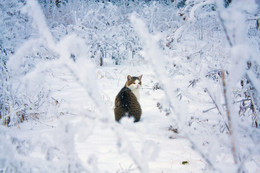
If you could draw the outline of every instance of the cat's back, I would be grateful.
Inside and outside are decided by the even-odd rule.
[[[122,117],[126,116],[131,117],[132,115],[135,119],[135,122],[139,121],[142,111],[141,112],[141,107],[136,97],[132,91],[128,88],[127,87],[123,87],[118,94],[115,99],[115,108],[114,110],[115,114],[115,118],[118,122]]]
[[[135,101],[136,103],[137,99],[130,89],[126,87],[123,87],[120,91],[116,97],[115,102],[115,107],[122,107],[127,111],[129,110],[129,106],[131,106]]]

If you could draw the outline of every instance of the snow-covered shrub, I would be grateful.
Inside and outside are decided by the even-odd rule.
[[[9,57],[13,55],[17,48],[22,45],[23,41],[29,37],[31,33],[30,20],[27,15],[21,13],[21,9],[24,7],[25,3],[23,0],[17,1],[4,1],[6,0],[0,2],[0,7],[1,11],[0,18],[0,26],[1,24],[0,30],[1,34],[0,39],[0,67],[1,65],[0,82],[1,89],[0,98],[0,104],[1,112],[0,114],[1,124],[6,124],[7,126],[10,122],[14,123],[19,122],[24,120],[24,107],[21,99],[16,94],[12,89],[12,85],[10,79],[10,75],[6,65]]]
[[[92,75],[96,68],[91,61],[91,55],[90,48],[83,36],[77,34],[73,32],[62,35],[58,38],[51,32],[55,29],[48,26],[39,4],[34,0],[28,0],[22,10],[29,18],[33,27],[30,37],[24,40],[23,44],[18,47],[8,59],[6,66],[8,73],[10,90],[16,97],[12,98],[9,110],[11,121],[8,125],[14,125],[18,122],[11,120],[20,109],[28,118],[35,119],[44,124],[44,120],[59,116],[57,108],[60,100],[56,100],[53,94],[58,84],[59,90],[64,87],[61,80],[57,80],[60,70],[62,78],[65,71],[71,76],[73,81],[78,84],[85,90],[87,105],[95,105],[96,111],[86,111],[84,108],[84,113],[80,112],[81,116],[65,117],[56,126],[48,125],[47,126],[55,129],[55,133],[50,133],[46,135],[37,134],[36,137],[31,139],[25,136],[21,136],[10,133],[4,133],[3,125],[0,132],[1,141],[0,146],[1,155],[0,162],[0,170],[7,172],[89,172],[78,158],[75,149],[75,139],[88,135],[97,121],[105,127],[114,131],[119,144],[118,148],[127,153],[142,172],[148,172],[148,167],[145,160],[146,152],[138,153],[133,147],[129,147],[131,143],[125,139],[122,130],[117,130],[118,126],[107,116],[107,111],[99,92],[98,88],[95,84],[95,75]],[[95,161],[89,161],[89,166],[94,168],[92,172],[97,171]],[[71,108],[68,113],[72,114],[75,110]],[[61,114],[66,114],[65,110],[61,110]],[[78,27],[70,27],[73,29]]]
[[[29,118],[39,118],[39,115],[48,112],[43,105],[49,104],[54,101],[50,97],[50,92],[45,85],[39,82],[39,81],[43,82],[45,79],[44,72],[37,76],[38,80],[35,76],[30,77],[26,75],[35,70],[37,64],[43,61],[50,60],[55,58],[55,54],[52,54],[51,50],[42,44],[42,40],[35,38],[36,30],[32,27],[32,20],[23,10],[28,2],[22,1],[4,1],[0,3],[1,11],[1,35],[0,41],[1,45],[1,90],[4,91],[0,93],[1,117],[2,123],[6,125],[14,125],[23,121]],[[30,40],[25,43],[24,40]]]
[[[187,84],[187,86],[191,86],[200,82],[205,82],[211,79],[217,83],[221,82],[221,71],[228,64],[232,62],[229,57],[232,56],[230,50],[229,41],[225,34],[225,30],[222,25],[223,21],[219,17],[216,5],[214,1],[201,1],[186,1],[187,5],[183,8],[179,9],[179,13],[181,18],[185,17],[185,22],[178,28],[174,34],[168,37],[166,42],[167,46],[170,50],[168,52],[173,57],[167,67],[170,71],[170,75],[183,74],[190,76],[189,83],[192,85]],[[246,44],[251,44],[255,50],[252,50],[252,54],[256,55],[259,45],[257,40],[258,36],[257,28],[256,26],[257,22],[256,13],[250,13],[246,14],[246,18],[245,22],[248,28],[242,32],[246,34],[245,39],[247,39]],[[256,90],[251,87],[251,89],[242,89],[238,81],[236,92],[234,96],[238,98],[235,101],[243,102],[243,100],[248,101],[249,95],[254,96],[255,107],[259,107],[257,101]],[[253,72],[257,81],[257,67],[258,62],[252,59],[251,54],[247,57],[245,54],[246,59],[244,63],[247,67],[243,66],[245,70]],[[249,83],[248,75],[246,71],[243,71],[245,75],[240,77],[240,82],[245,83],[245,82]],[[243,108],[242,104],[241,107],[245,112],[246,108],[253,108],[252,103]],[[254,94],[244,94],[245,90],[253,92]],[[231,7],[224,8],[223,3],[222,5],[223,9],[227,10]],[[254,65],[253,69],[251,69],[252,60]],[[227,17],[227,19],[230,23],[231,17]],[[233,32],[235,28],[229,30]],[[235,34],[229,33],[234,37]],[[251,109],[247,109],[251,111],[256,112]],[[231,23],[232,27],[235,23]],[[177,53],[178,57],[174,57]],[[231,72],[227,69],[227,73]],[[255,125],[255,120],[253,120],[253,121]]]
[[[192,146],[202,157],[211,169],[215,171],[226,172],[227,166],[221,160],[224,158],[231,158],[232,165],[229,171],[237,172],[248,171],[247,164],[255,162],[254,158],[259,156],[259,151],[254,147],[260,143],[255,141],[255,136],[259,136],[259,130],[254,128],[258,126],[259,117],[258,104],[259,97],[257,88],[253,87],[251,83],[259,83],[259,79],[257,70],[251,71],[247,64],[252,61],[258,62],[257,54],[259,54],[259,45],[249,42],[248,25],[247,20],[251,15],[255,15],[256,11],[254,2],[243,4],[243,1],[234,2],[225,7],[219,1],[216,5],[214,1],[199,1],[187,1],[185,9],[181,9],[180,16],[184,21],[174,34],[168,38],[166,44],[169,49],[167,52],[158,47],[158,42],[162,36],[157,33],[155,35],[150,33],[148,28],[136,15],[132,16],[132,21],[141,39],[144,46],[143,53],[145,59],[148,59],[160,81],[163,89],[165,91],[166,99],[176,123],[179,127],[180,133],[185,135],[190,142]],[[199,111],[207,97],[212,101],[219,115],[213,113],[209,113],[212,109],[203,112],[208,114],[189,112],[189,107],[196,107]],[[250,102],[249,106],[251,113],[250,117],[244,116],[240,118],[238,98]],[[248,74],[252,77],[243,82],[243,89],[240,84]],[[247,140],[248,146],[243,145]],[[195,97],[198,94],[203,97]],[[253,123],[247,123],[252,120],[253,118]],[[180,102],[176,96],[182,100]],[[196,91],[200,88],[200,92]]]
[[[69,52],[69,45],[68,38],[63,40],[63,44],[55,44],[50,33],[43,14],[40,7],[36,1],[28,0],[22,8],[15,8],[15,10],[23,11],[23,15],[27,15],[34,29],[31,29],[30,37],[20,41],[24,43],[14,48],[14,52],[7,57],[3,72],[7,77],[2,80],[1,86],[5,86],[1,90],[6,91],[0,96],[4,96],[4,105],[1,101],[1,119],[5,120],[7,125],[16,125],[19,127],[18,117],[40,120],[40,122],[51,117],[58,116],[57,107],[58,101],[52,98],[53,91],[51,77],[53,68],[64,67],[68,63],[73,62],[65,52]],[[67,123],[61,122],[57,128],[57,134],[51,134],[43,136],[39,133],[33,138],[18,135],[10,133],[6,127],[1,126],[0,135],[1,140],[0,147],[1,156],[0,157],[0,172],[89,172],[81,164],[76,154],[74,144],[75,134],[72,125]],[[64,59],[58,60],[63,55],[69,59],[64,65]],[[17,3],[12,1],[11,6]],[[79,40],[74,39],[75,43]]]
[[[176,8],[172,3],[157,1],[147,1],[146,3],[143,1],[104,1],[100,2],[84,1],[71,1],[63,2],[58,6],[52,1],[40,1],[43,10],[52,33],[55,37],[55,39],[59,39],[66,35],[74,33],[84,39],[86,44],[90,49],[92,59],[99,65],[108,64],[136,63],[143,59],[140,53],[142,47],[138,38],[129,21],[129,15],[134,11],[138,13],[149,25],[150,31],[157,32],[162,32],[167,31],[171,32],[173,28],[176,28],[177,24],[175,20],[176,13],[175,15]]]

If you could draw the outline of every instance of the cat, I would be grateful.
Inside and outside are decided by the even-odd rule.
[[[125,85],[120,91],[116,97],[115,100],[115,109],[114,107],[115,120],[119,122],[120,121],[122,117],[134,117],[134,122],[138,122],[139,121],[141,117],[142,111],[139,101],[140,100],[139,89],[141,87],[142,81],[141,83],[142,75],[136,77],[128,75],[127,78],[127,80]]]

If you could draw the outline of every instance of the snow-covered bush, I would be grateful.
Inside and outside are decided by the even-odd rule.
[[[66,35],[74,33],[84,39],[91,52],[91,58],[95,59],[96,63],[100,65],[107,64],[120,64],[129,62],[134,63],[142,60],[142,56],[140,54],[141,46],[138,38],[129,21],[129,15],[134,11],[141,15],[149,24],[150,31],[155,32],[162,32],[166,31],[170,32],[176,28],[177,28],[177,23],[175,19],[176,13],[175,15],[176,7],[171,3],[152,1],[146,3],[142,1],[104,1],[100,2],[84,1],[67,1],[57,6],[53,1],[48,2],[44,1],[45,2],[40,1],[47,19],[48,25],[56,39],[59,39]]]
[[[12,90],[12,85],[10,82],[10,75],[6,65],[8,60],[10,56],[12,56],[17,48],[22,45],[23,41],[29,37],[31,33],[30,24],[31,24],[29,19],[26,15],[21,13],[21,10],[26,3],[23,1],[0,1],[1,16],[0,25],[2,26],[0,29],[1,33],[0,42],[0,64],[1,68],[0,79],[1,90],[0,97],[0,104],[1,112],[0,114],[1,124],[3,123],[7,125],[12,121],[18,122],[24,120],[24,107],[21,99],[16,95],[14,90]]]
[[[32,27],[29,37],[21,40],[22,44],[14,48],[14,52],[5,59],[7,63],[3,63],[5,72],[7,77],[1,81],[3,85],[8,84],[4,98],[9,102],[1,107],[1,114],[5,111],[1,119],[8,117],[9,119],[6,125],[15,125],[19,126],[17,119],[18,113],[22,111],[21,116],[31,121],[33,119],[41,123],[50,122],[55,116],[73,114],[73,108],[66,114],[68,110],[58,110],[60,101],[53,94],[57,89],[57,84],[59,89],[65,87],[61,80],[56,81],[61,70],[61,77],[65,71],[74,78],[72,79],[85,89],[87,105],[94,105],[97,109],[94,111],[83,112],[83,116],[75,117],[71,120],[65,118],[64,122],[58,123],[57,127],[50,125],[46,125],[52,128],[56,128],[57,135],[51,133],[46,136],[37,135],[38,137],[32,139],[10,133],[6,133],[5,127],[1,126],[1,138],[0,149],[2,154],[0,160],[0,170],[7,172],[89,172],[81,163],[75,151],[74,141],[79,134],[82,134],[81,130],[88,134],[91,126],[95,125],[95,121],[98,121],[114,131],[120,144],[119,149],[126,151],[139,167],[142,172],[148,172],[148,168],[144,161],[139,159],[141,155],[132,148],[129,149],[130,142],[125,140],[122,130],[115,130],[115,124],[110,122],[110,118],[106,117],[107,113],[98,89],[95,83],[94,67],[91,58],[91,53],[95,38],[88,43],[86,37],[80,34],[81,30],[75,31],[79,25],[63,24],[71,32],[67,33],[59,30],[63,26],[52,27],[48,26],[43,13],[37,1],[31,0],[27,0],[21,9],[15,9],[22,12],[28,19]],[[84,118],[90,118],[90,127],[80,123],[74,123],[84,121]],[[89,164],[95,172],[95,162]],[[98,35],[92,33],[91,28],[89,28],[90,36]],[[92,12],[87,18],[91,18]],[[59,32],[62,35],[54,35]],[[98,17],[95,22],[99,23]],[[100,32],[101,38],[104,36]],[[17,4],[12,1],[11,4]],[[100,9],[104,9],[104,5]],[[113,6],[110,10],[113,11]],[[57,77],[54,80],[53,76]]]
[[[239,172],[248,171],[247,164],[254,162],[259,155],[259,150],[254,146],[260,143],[255,140],[259,133],[259,129],[255,129],[259,123],[259,99],[258,90],[253,83],[259,83],[258,70],[258,64],[259,45],[249,41],[250,35],[248,31],[257,29],[249,23],[256,21],[248,20],[251,16],[255,16],[257,13],[254,1],[247,2],[245,5],[243,1],[234,2],[224,6],[221,2],[196,0],[198,1],[187,1],[183,9],[180,9],[180,16],[184,22],[181,25],[173,34],[167,38],[166,44],[169,49],[167,52],[158,47],[158,42],[162,36],[158,33],[154,35],[149,32],[148,27],[135,14],[132,18],[132,22],[140,36],[144,46],[143,54],[145,58],[151,62],[156,74],[160,80],[162,87],[166,95],[166,100],[176,124],[179,126],[180,133],[188,138],[194,150],[198,151],[212,170],[221,172]],[[212,109],[204,110],[200,110],[207,97],[211,100],[219,114],[217,118],[215,113],[209,113]],[[230,171],[227,171],[227,163],[220,161],[224,158],[231,158],[232,165],[229,166]],[[189,112],[189,108],[197,107],[197,113]],[[252,73],[251,64],[252,60],[256,64]],[[247,110],[249,116],[244,116]],[[242,101],[243,107],[239,107]],[[240,117],[242,110],[244,115]],[[245,140],[248,145],[244,146]],[[179,101],[176,96],[182,100],[183,101]],[[200,114],[198,110],[205,113]],[[196,91],[200,88],[200,92]],[[249,102],[247,106],[245,102]],[[198,94],[203,97],[198,97]]]

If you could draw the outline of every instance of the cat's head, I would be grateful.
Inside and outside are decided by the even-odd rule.
[[[125,85],[127,87],[132,90],[138,89],[141,87],[142,81],[141,83],[142,76],[143,75],[141,75],[137,77],[128,75],[127,77],[127,81]]]

